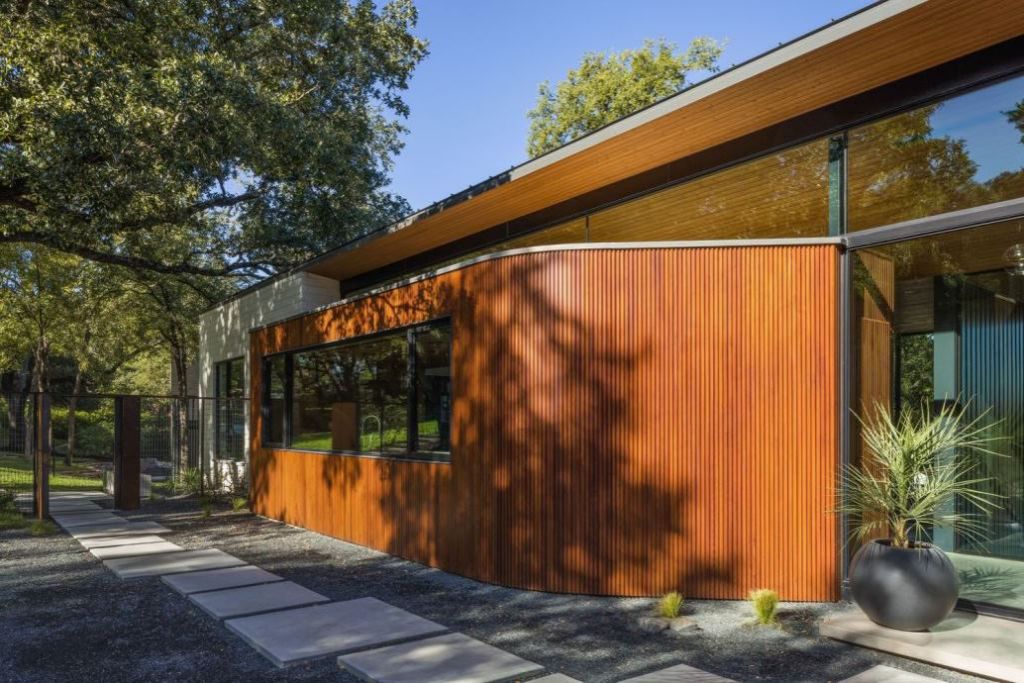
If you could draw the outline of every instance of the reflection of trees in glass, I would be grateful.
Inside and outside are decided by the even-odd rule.
[[[977,181],[978,164],[972,158],[968,140],[937,134],[932,123],[933,117],[942,105],[936,104],[902,114],[852,130],[849,134],[849,221],[851,230],[862,229],[1003,200],[1024,195],[1024,169],[1008,170],[986,181]],[[1019,104],[1013,111],[1005,113],[1009,122],[1020,128],[1024,111]],[[997,125],[994,117],[991,125]]]
[[[934,360],[933,338],[931,334],[912,334],[898,336],[899,370],[899,387],[900,409],[911,414],[916,420],[928,413],[934,394],[933,370]]]

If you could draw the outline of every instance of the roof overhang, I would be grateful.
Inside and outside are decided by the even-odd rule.
[[[346,280],[671,162],[766,128],[1024,34],[1024,15],[1017,3],[998,0],[888,0],[869,7],[706,80],[686,90],[387,227],[315,258],[300,269],[340,280]]]

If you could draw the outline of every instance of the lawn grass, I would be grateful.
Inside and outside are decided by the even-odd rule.
[[[13,511],[2,511],[0,514],[0,530],[22,529],[29,525],[29,521],[24,518],[19,512]]]
[[[332,451],[332,436],[330,432],[311,432],[294,437],[291,446],[298,449],[321,451]],[[375,452],[380,450],[381,446],[380,434],[376,431],[360,434],[360,444],[362,452]],[[407,431],[404,427],[384,430],[384,442],[385,448],[397,444],[406,444]],[[434,420],[420,422],[418,429],[420,435],[426,437],[438,435],[438,422]]]
[[[96,471],[88,465],[76,465],[68,466],[58,462],[55,472],[51,472],[49,487],[51,491],[74,490],[102,490],[102,481]],[[32,463],[23,456],[9,453],[0,453],[0,488],[16,492],[31,491],[33,478]]]

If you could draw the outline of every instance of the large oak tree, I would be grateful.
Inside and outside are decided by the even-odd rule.
[[[38,245],[99,262],[170,274],[257,276],[278,270],[389,220],[406,209],[404,202],[386,191],[388,166],[400,147],[406,106],[400,96],[414,67],[425,55],[425,44],[412,33],[417,14],[410,0],[392,0],[377,7],[369,0],[155,0],[24,0],[0,2],[0,242]]]

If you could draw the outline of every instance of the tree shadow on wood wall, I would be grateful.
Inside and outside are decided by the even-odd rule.
[[[693,550],[693,482],[671,473],[670,459],[680,456],[661,446],[653,416],[638,413],[640,372],[654,360],[649,333],[634,328],[629,310],[612,304],[619,283],[602,282],[582,252],[519,255],[470,266],[455,283],[450,279],[406,303],[430,312],[440,299],[453,306],[453,452],[451,465],[391,463],[381,471],[389,478],[377,503],[381,515],[394,523],[387,551],[489,582],[541,590],[603,594],[656,594],[671,589],[703,595],[730,586],[734,575],[731,557],[701,557]]]

